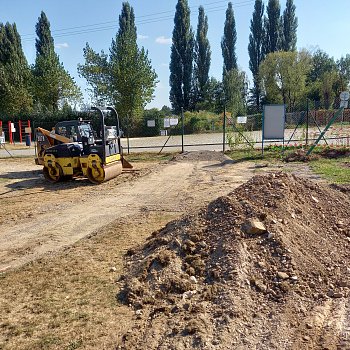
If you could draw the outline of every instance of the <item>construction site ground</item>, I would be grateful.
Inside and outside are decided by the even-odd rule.
[[[97,186],[84,179],[53,184],[47,182],[31,158],[0,159],[0,349],[291,349],[350,349],[349,254],[349,193],[346,187],[332,188],[310,170],[306,163],[235,162],[218,152],[201,151],[177,155],[168,161],[136,162],[134,171],[124,173],[115,179]],[[267,228],[265,234],[258,236],[245,235],[241,228],[245,219],[258,218]],[[302,248],[303,237],[307,232],[312,238],[305,240],[306,249]],[[265,206],[264,194],[274,204]],[[286,197],[279,197],[282,188],[286,190]],[[225,241],[227,233],[234,241]],[[227,211],[237,213],[227,217]]]

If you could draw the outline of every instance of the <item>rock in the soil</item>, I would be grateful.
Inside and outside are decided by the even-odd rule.
[[[246,220],[242,226],[242,230],[247,234],[262,234],[266,232],[266,229],[263,223],[257,219],[248,219],[250,220]]]
[[[117,271],[116,266],[115,268],[114,266],[110,268],[109,272],[116,272]]]
[[[289,278],[289,275],[287,273],[283,272],[279,272],[281,271],[277,272],[277,277],[282,280],[285,280]]]
[[[197,280],[195,276],[192,276],[189,278],[190,280],[193,284],[197,284]]]

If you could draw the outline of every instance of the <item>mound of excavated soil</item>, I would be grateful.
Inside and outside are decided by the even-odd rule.
[[[128,252],[128,274],[121,277],[122,289],[118,297],[135,310],[135,326],[121,337],[118,349],[343,349],[350,349],[350,306],[348,301],[350,282],[350,242],[349,218],[350,198],[346,193],[287,174],[279,173],[255,177],[229,194],[214,201],[197,213],[169,223],[166,227],[152,235],[146,245]]]

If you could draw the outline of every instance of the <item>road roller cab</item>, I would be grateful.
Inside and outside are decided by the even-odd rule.
[[[56,125],[54,132],[50,132],[41,128],[38,128],[37,142],[38,156],[35,163],[44,165],[43,171],[45,178],[52,182],[57,182],[63,179],[67,179],[75,177],[86,177],[92,182],[97,184],[113,178],[117,176],[122,172],[123,168],[133,168],[124,158],[120,141],[119,129],[119,121],[117,112],[111,107],[106,108],[115,116],[117,126],[106,126],[104,112],[96,106],[92,109],[99,114],[100,120],[100,140],[97,136],[97,133],[93,130],[90,123],[81,121],[73,121],[61,122]]]

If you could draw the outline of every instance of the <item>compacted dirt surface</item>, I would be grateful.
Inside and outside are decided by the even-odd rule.
[[[202,151],[178,155],[166,162],[136,163],[134,171],[125,173],[109,182],[96,186],[83,179],[57,184],[47,183],[32,159],[1,159],[0,167],[0,349],[288,349],[350,349],[350,304],[349,300],[350,272],[349,192],[345,186],[329,186],[312,173],[305,164],[288,164],[288,174],[280,172],[286,166],[247,162],[237,163],[217,152]]]
[[[242,163],[234,166],[226,163],[227,159],[218,152],[197,152],[199,153],[181,155],[178,160],[169,161],[165,164],[151,163],[147,164],[137,163],[134,171],[124,173],[120,176],[98,186],[92,185],[86,180],[77,180],[64,183],[50,184],[44,179],[40,169],[31,159],[0,159],[0,198],[2,210],[0,212],[0,270],[14,268],[50,252],[54,252],[77,241],[81,238],[90,234],[102,226],[119,218],[136,215],[141,212],[150,211],[172,212],[180,215],[189,209],[199,206],[221,194],[226,193],[233,186],[240,184],[252,176],[252,170],[247,169],[247,165]]]

